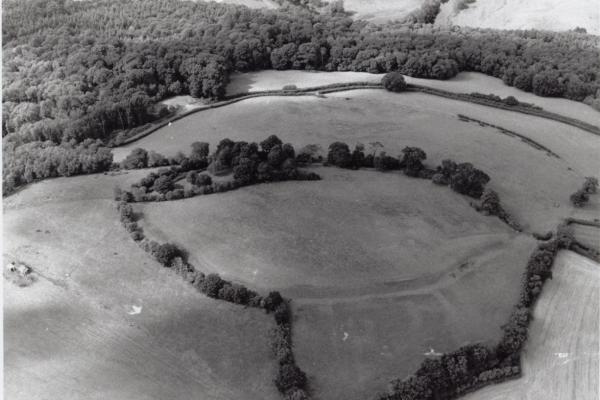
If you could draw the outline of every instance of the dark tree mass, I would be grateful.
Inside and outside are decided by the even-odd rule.
[[[169,96],[184,94],[214,99],[223,97],[230,72],[265,69],[306,69],[332,71],[400,72],[414,77],[447,79],[462,71],[479,71],[502,79],[507,84],[545,96],[561,96],[599,106],[600,61],[597,37],[576,32],[561,33],[438,28],[431,25],[391,22],[380,27],[353,20],[339,2],[316,13],[310,1],[292,1],[282,10],[252,10],[242,6],[174,0],[102,0],[91,2],[64,0],[9,0],[3,3],[3,118],[4,160],[5,193],[13,190],[12,182],[27,182],[13,163],[17,148],[28,142],[78,143],[91,138],[107,143],[119,133],[165,116],[169,112],[158,102]],[[416,18],[421,22],[430,22],[431,17]],[[40,176],[57,174],[61,172],[44,172]]]

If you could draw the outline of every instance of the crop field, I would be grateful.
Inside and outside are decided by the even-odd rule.
[[[208,141],[213,149],[222,138],[228,137],[233,140],[260,141],[272,133],[298,147],[310,144],[319,144],[325,150],[332,141],[341,140],[352,146],[359,142],[367,145],[379,142],[389,154],[397,155],[404,146],[420,146],[428,153],[428,164],[435,166],[446,158],[470,162],[492,175],[491,186],[499,192],[506,207],[529,230],[546,231],[553,228],[558,220],[570,214],[569,195],[577,189],[584,176],[593,175],[600,169],[600,143],[594,135],[576,128],[540,118],[418,93],[395,94],[378,90],[358,90],[330,95],[326,98],[306,97],[268,97],[245,100],[228,106],[191,115],[134,143],[114,150],[116,160],[122,159],[135,147],[158,151],[166,155],[173,155],[178,151],[188,152],[192,141]],[[493,128],[461,121],[456,117],[459,113],[512,130],[544,145],[562,158],[557,159]],[[545,171],[533,178],[530,173],[533,168]]]
[[[560,0],[534,0],[525,2],[518,0],[505,0],[501,2],[493,0],[478,0],[468,5],[468,8],[456,12],[456,3],[467,3],[463,0],[451,0],[442,5],[440,13],[436,20],[436,24],[465,26],[485,28],[504,29],[518,29],[523,30],[530,29],[560,31],[565,31],[580,27],[586,28],[587,32],[596,35],[600,34],[600,9],[596,0],[579,0],[567,2]]]
[[[484,388],[464,398],[467,400],[502,400],[506,399],[525,400],[568,399],[592,400],[597,398],[600,389],[598,385],[600,344],[598,333],[600,329],[598,308],[600,307],[600,264],[570,252],[563,252],[556,258],[552,280],[548,281],[534,310],[534,318],[523,356],[523,371],[524,375],[521,379]]]
[[[242,93],[249,93],[258,91],[273,90],[280,90],[286,85],[296,85],[297,88],[304,88],[327,85],[337,83],[362,82],[368,82],[379,83],[383,75],[364,72],[325,72],[298,70],[266,70],[257,72],[235,73],[230,77],[230,82],[227,87],[227,94],[232,95]]]
[[[8,283],[4,284],[4,391],[6,398],[15,399],[185,399],[196,398],[200,392],[203,399],[227,400],[236,399],[278,399],[278,394],[272,382],[276,367],[269,353],[267,333],[273,320],[262,313],[206,298],[169,271],[162,268],[132,241],[120,223],[112,196],[113,185],[127,185],[147,174],[148,169],[115,176],[97,175],[54,179],[35,184],[4,200],[3,250],[5,262],[16,259],[34,268],[36,280],[30,287],[20,288]]]
[[[295,320],[295,352],[300,365],[308,374],[318,399],[360,399],[385,388],[390,379],[412,372],[430,349],[449,351],[464,343],[499,339],[500,330],[517,298],[520,277],[535,242],[529,236],[516,234],[497,219],[483,216],[470,207],[466,199],[447,188],[434,186],[429,182],[394,173],[317,168],[324,180],[313,182],[289,182],[259,185],[230,192],[172,202],[135,204],[142,214],[144,231],[150,238],[172,241],[189,250],[191,262],[203,271],[218,273],[226,278],[266,290],[276,288],[293,301]]]

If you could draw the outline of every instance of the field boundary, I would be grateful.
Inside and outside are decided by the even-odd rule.
[[[134,142],[141,139],[170,124],[171,123],[198,112],[222,107],[252,98],[272,96],[317,96],[321,93],[329,93],[338,92],[361,89],[382,89],[381,84],[356,82],[358,83],[353,83],[326,85],[292,90],[275,90],[259,91],[251,93],[242,93],[229,96],[224,100],[217,102],[184,112],[176,116],[161,122],[152,127],[125,140],[121,144],[113,147],[120,147]]]
[[[317,96],[324,94],[363,89],[383,89],[382,84],[373,82],[352,82],[348,83],[340,83],[286,90],[282,89],[258,91],[251,93],[241,93],[228,96],[224,100],[187,111],[165,120],[125,140],[121,144],[112,147],[119,147],[133,143],[176,121],[198,112],[223,107],[241,101],[253,98],[271,96]],[[456,100],[468,102],[509,111],[513,111],[548,119],[570,125],[588,132],[600,136],[600,128],[577,119],[561,115],[544,110],[539,110],[528,107],[516,106],[510,106],[464,93],[455,93],[442,90],[423,85],[407,84],[407,92],[418,92]]]
[[[500,126],[488,123],[487,122],[470,117],[463,114],[458,114],[459,121],[468,122],[473,122],[477,123],[482,126],[491,127],[497,129],[501,133],[510,137],[515,137],[520,139],[525,143],[537,150],[545,152],[549,155],[556,158],[560,159],[560,156],[548,148],[537,142],[529,138],[514,131],[509,130]]]
[[[464,93],[454,93],[422,85],[408,84],[407,91],[415,91],[447,98],[464,101],[472,103],[496,108],[509,111],[513,111],[548,119],[552,120],[573,126],[591,133],[600,136],[600,128],[577,119],[565,116],[544,110],[539,110],[529,107],[515,106],[511,106]]]

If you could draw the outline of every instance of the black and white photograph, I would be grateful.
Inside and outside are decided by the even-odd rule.
[[[1,400],[600,400],[600,0],[2,0],[2,114],[2,320]]]

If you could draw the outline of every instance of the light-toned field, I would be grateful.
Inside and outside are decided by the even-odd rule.
[[[581,185],[584,176],[597,174],[600,169],[600,140],[590,133],[546,119],[418,93],[395,94],[379,90],[358,90],[331,94],[327,98],[307,97],[270,97],[250,99],[224,107],[191,115],[132,144],[114,149],[115,160],[123,159],[135,146],[173,156],[178,151],[188,152],[193,141],[208,141],[213,149],[221,139],[228,137],[234,140],[259,141],[272,133],[298,147],[315,143],[326,149],[331,142],[341,140],[352,146],[357,143],[381,142],[389,153],[396,155],[406,146],[420,146],[427,152],[429,165],[436,166],[445,158],[471,162],[491,175],[493,188],[499,192],[505,205],[529,230],[546,231],[555,227],[557,221],[569,215],[572,209],[568,197]],[[501,134],[498,130],[460,121],[456,114],[464,114],[517,132],[541,143],[561,157],[557,159],[529,146],[517,139]],[[532,170],[544,171],[534,176]]]
[[[596,35],[600,34],[600,9],[597,0],[578,0],[574,1],[554,0],[532,0],[528,1],[514,0],[505,0],[500,2],[496,0],[478,0],[472,4],[469,4],[468,9],[456,12],[456,3],[465,0],[451,0],[441,6],[441,11],[436,20],[436,24],[453,25],[500,29],[530,29],[560,31],[572,30],[577,27],[586,28],[587,32]]]
[[[403,19],[416,10],[423,4],[424,0],[344,0],[344,10],[355,12],[354,17],[356,19],[366,20],[377,23],[382,23],[393,20]]]
[[[267,290],[275,288],[292,299],[295,312],[295,351],[299,364],[308,374],[317,399],[358,399],[368,397],[385,388],[390,379],[413,372],[431,346],[438,351],[449,351],[467,342],[498,340],[502,325],[517,299],[520,277],[535,243],[529,236],[516,234],[497,219],[483,216],[470,207],[467,199],[429,181],[410,178],[398,173],[383,174],[373,171],[351,171],[322,167],[315,169],[324,179],[316,182],[288,182],[253,186],[222,194],[204,196],[173,202],[136,204],[136,209],[142,212],[144,232],[151,238],[172,240],[190,251],[190,259],[201,270],[218,273],[227,278]]]
[[[407,83],[427,86],[455,93],[468,93],[477,92],[485,94],[494,94],[502,97],[513,96],[521,101],[537,105],[548,111],[578,119],[593,125],[600,125],[600,112],[583,103],[560,98],[542,97],[505,85],[500,79],[475,72],[462,72],[449,80],[422,79],[405,76]],[[273,70],[232,74],[227,90],[227,94],[250,93],[265,90],[277,90],[282,89],[284,85],[293,84],[300,88],[312,87],[337,83],[356,82],[379,83],[384,74],[374,74],[363,72],[326,72],[287,70],[283,71]]]
[[[268,90],[281,90],[286,85],[291,84],[295,85],[299,88],[305,88],[325,85],[337,83],[362,82],[368,82],[379,83],[383,75],[364,72],[328,72],[289,70],[280,71],[278,70],[264,70],[264,71],[240,73],[235,73],[231,75],[230,82],[227,87],[227,94],[230,95],[242,93],[249,93]]]
[[[276,2],[269,0],[211,0],[220,3],[226,3],[231,4],[242,5],[251,8],[264,8],[273,9],[278,7],[278,4]]]
[[[55,179],[35,184],[4,200],[3,252],[6,262],[15,258],[33,267],[38,279],[31,287],[19,288],[5,281],[4,289],[4,395],[10,399],[183,399],[279,399],[272,381],[277,366],[269,353],[267,331],[272,325],[272,318],[259,312],[208,299],[185,283],[181,278],[162,268],[134,244],[120,224],[112,199],[112,186],[130,184],[146,174],[147,170],[114,177],[99,175]]]
[[[534,310],[534,318],[530,330],[530,337],[526,345],[523,357],[523,371],[524,375],[521,379],[485,388],[465,397],[465,400],[502,400],[506,399],[523,400],[596,400],[600,391],[598,376],[600,372],[599,366],[600,354],[599,334],[600,280],[600,265],[571,252],[561,252],[557,258],[553,270],[553,278],[546,283],[541,296]]]
[[[201,107],[205,104],[201,99],[196,99],[189,95],[182,95],[178,96],[175,96],[162,101],[160,103],[169,107],[176,107],[180,109],[180,112],[185,112]]]
[[[461,72],[456,76],[448,80],[435,80],[414,78],[406,76],[405,78],[408,83],[420,84],[456,93],[468,93],[477,92],[485,94],[494,94],[502,97],[513,96],[520,101],[534,104],[541,107],[545,110],[562,115],[578,119],[593,125],[600,126],[600,112],[583,103],[560,98],[546,97],[542,97],[504,84],[501,79],[491,77],[481,73],[471,72]],[[517,115],[513,118],[520,118]]]

